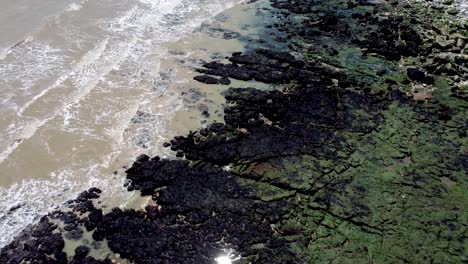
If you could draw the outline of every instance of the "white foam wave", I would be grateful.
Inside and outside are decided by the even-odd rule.
[[[0,187],[0,197],[3,197],[0,201],[0,229],[2,233],[0,237],[0,246],[5,245],[26,226],[35,222],[39,216],[47,213],[58,207],[64,200],[69,199],[75,195],[73,192],[77,190],[77,182],[68,180],[67,172],[63,172],[59,177],[60,181],[52,181],[30,180],[17,183],[8,188],[4,188]],[[46,195],[47,199],[43,196]]]
[[[79,72],[84,72],[86,67],[90,67],[95,61],[99,59],[99,58],[105,50],[109,40],[108,37],[102,41],[93,49],[83,56],[79,62],[73,67],[71,71],[68,72],[60,77],[50,86],[44,89],[38,94],[36,95],[29,101],[19,109],[18,114],[21,116],[24,112],[27,109],[38,100],[44,96],[49,92],[54,89],[60,87],[63,83],[65,81],[71,77],[75,77],[80,75]],[[78,81],[84,82],[84,80],[81,80],[79,76]]]
[[[1,48],[0,51],[0,61],[3,60],[11,53],[17,48],[28,43],[29,42],[33,40],[32,36],[27,36],[24,40],[20,41],[12,46],[11,47]]]
[[[0,76],[2,76],[0,83],[3,89],[13,90],[14,89],[18,89],[22,92],[27,93],[32,86],[43,80],[51,77],[54,72],[60,71],[61,67],[66,60],[66,56],[62,50],[51,46],[49,43],[42,41],[33,41],[23,44],[14,48],[10,48],[7,55],[12,60],[0,64]]]
[[[79,193],[90,187],[97,187],[105,190],[102,195],[103,198],[113,202],[112,197],[118,198],[122,201],[128,200],[135,194],[127,193],[122,191],[122,183],[120,179],[104,178],[99,173],[100,165],[95,164],[90,166],[85,170],[77,172],[69,169],[52,172],[49,180],[26,180],[15,184],[7,188],[0,187],[0,220],[0,229],[3,233],[0,237],[0,247],[7,244],[25,227],[36,222],[41,216],[46,214],[63,206],[65,201],[76,198]],[[84,181],[79,179],[84,175],[86,176]],[[120,206],[125,204],[114,204],[114,206]],[[84,171],[88,172],[83,174]]]
[[[112,64],[107,67],[104,71],[99,74],[95,71],[91,70],[96,67],[93,64],[97,62],[100,58],[107,46],[109,39],[106,39],[100,42],[96,47],[83,57],[81,61],[77,63],[76,70],[72,71],[58,79],[55,83],[44,90],[21,108],[19,110],[17,115],[21,116],[25,110],[45,95],[51,90],[58,87],[66,80],[70,78],[74,79],[75,82],[80,89],[76,92],[75,96],[63,101],[64,105],[62,108],[58,108],[48,117],[42,120],[34,119],[28,122],[21,127],[14,130],[14,136],[9,136],[15,139],[5,150],[0,153],[0,165],[11,154],[17,149],[20,144],[34,135],[41,127],[61,113],[67,113],[72,105],[76,104],[90,92],[96,84],[100,77],[109,72],[112,68]]]
[[[66,12],[69,12],[78,11],[84,6],[80,3],[71,3],[67,9],[66,8]]]
[[[116,48],[103,56],[104,51],[109,43],[108,37],[93,50],[87,53],[75,66],[71,71],[62,75],[51,85],[41,91],[18,110],[19,117],[34,103],[45,96],[52,90],[62,85],[65,80],[72,79],[77,86],[81,86],[78,98],[70,101],[63,107],[57,111],[53,112],[53,115],[40,121],[34,120],[33,124],[38,128],[28,130],[33,132],[60,113],[66,114],[65,125],[69,125],[70,115],[70,104],[75,104],[90,92],[100,79],[114,67],[118,68],[120,63],[129,54],[135,62],[142,58],[149,52],[154,40],[161,42],[177,39],[187,32],[193,30],[194,26],[206,17],[201,16],[190,19],[181,27],[180,22],[170,26],[181,19],[171,19],[169,15],[180,16],[195,9],[195,3],[189,1],[141,0],[140,2],[147,5],[143,7],[135,6],[122,16],[113,21],[107,23],[107,30],[114,34],[121,32],[124,38],[117,36],[117,40],[124,41],[118,44],[114,43],[116,36],[112,38],[112,43]],[[42,65],[36,73],[37,78],[32,74],[35,63],[29,63],[28,69],[21,70],[13,69],[10,75],[14,72],[23,72],[25,76],[21,78],[24,82],[21,89],[27,90],[32,85],[37,82],[39,78],[46,76],[45,71],[51,70],[52,66]],[[0,163],[18,147],[19,143],[13,140],[30,138],[32,134],[21,132],[27,136],[13,136],[11,145],[0,154]],[[45,56],[40,57],[41,62],[50,57],[50,53],[56,51],[49,46],[43,48]],[[206,10],[222,9],[221,2],[216,2],[207,6]],[[154,29],[151,38],[144,40],[148,27]],[[95,63],[97,58],[107,63]]]
[[[181,106],[180,98],[168,95],[169,84],[159,84],[159,60],[167,55],[164,50],[159,49],[158,44],[168,41],[175,41],[192,31],[209,17],[235,4],[238,0],[226,1],[221,0],[205,1],[183,0],[140,0],[134,6],[128,7],[127,11],[110,20],[101,20],[97,23],[103,34],[95,46],[75,63],[64,53],[64,49],[55,48],[43,41],[32,42],[20,47],[4,57],[8,60],[13,55],[20,59],[19,52],[26,52],[30,58],[20,64],[11,63],[0,65],[0,75],[9,75],[6,81],[10,88],[18,87],[18,79],[24,93],[43,79],[55,79],[47,86],[32,96],[30,100],[18,109],[18,117],[23,118],[13,124],[8,136],[11,140],[18,139],[0,154],[0,164],[23,142],[31,138],[41,128],[54,118],[63,117],[63,130],[72,131],[78,128],[79,111],[85,107],[85,99],[91,95],[103,95],[107,88],[110,98],[114,89],[135,89],[135,93],[140,95],[127,101],[126,109],[117,111],[110,106],[91,116],[88,125],[79,127],[80,131],[85,131],[89,134],[93,133],[93,121],[100,124],[104,120],[114,122],[110,127],[104,129],[104,133],[113,144],[113,150],[99,159],[99,166],[94,157],[84,164],[73,164],[51,174],[51,180],[31,180],[19,182],[8,188],[0,188],[0,231],[4,236],[0,236],[0,247],[9,242],[14,235],[28,224],[33,223],[39,215],[45,214],[87,187],[93,186],[104,187],[106,195],[115,199],[120,195],[124,196],[118,200],[125,202],[129,196],[126,192],[119,192],[120,181],[101,175],[102,168],[111,168],[123,151],[138,152],[142,150],[127,142],[135,137],[143,137],[147,133],[152,136],[158,135],[161,140],[165,140],[160,135],[167,122]],[[25,115],[27,110],[42,99],[52,100],[50,94],[58,88],[71,88],[70,93],[60,99],[42,120]],[[131,120],[138,110],[148,113],[151,117],[149,121],[140,125],[132,125]],[[68,12],[84,12],[82,2],[69,6]],[[160,100],[163,95],[161,107],[154,106],[155,99]],[[11,210],[12,204],[20,206]],[[178,76],[172,76],[174,82]],[[128,128],[133,130],[127,134]]]
[[[5,59],[9,52],[9,48],[4,48],[0,49],[0,61]]]

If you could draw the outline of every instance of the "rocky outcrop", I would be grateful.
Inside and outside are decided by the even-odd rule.
[[[468,129],[466,93],[455,76],[461,77],[465,62],[447,59],[440,52],[453,51],[453,43],[432,45],[425,32],[421,33],[421,16],[407,17],[406,13],[416,9],[395,1],[330,1],[302,0],[293,2],[272,0],[273,12],[284,21],[272,27],[289,37],[290,51],[260,48],[234,53],[224,64],[218,61],[206,62],[197,71],[204,76],[194,77],[196,81],[221,85],[231,79],[278,84],[281,88],[267,91],[254,88],[228,88],[224,94],[227,102],[223,123],[215,123],[184,136],[178,136],[164,145],[175,151],[180,158],[171,160],[141,155],[126,172],[129,191],[138,191],[152,200],[144,210],[114,209],[107,213],[95,207],[94,202],[101,190],[91,189],[69,203],[70,210],[51,213],[32,229],[32,237],[24,234],[0,251],[0,263],[19,263],[32,259],[45,263],[109,263],[111,259],[97,260],[89,257],[89,246],[76,247],[74,257],[63,255],[64,239],[77,240],[88,230],[96,242],[106,242],[111,250],[122,258],[138,263],[213,263],[215,258],[230,251],[244,263],[463,263],[468,259],[464,256],[467,226],[465,214],[468,160],[466,133]],[[435,93],[416,101],[415,90],[435,87]],[[402,67],[397,62],[413,62]]]
[[[81,193],[77,199],[68,201],[69,211],[55,211],[41,218],[38,224],[25,230],[11,243],[0,250],[0,263],[12,264],[29,263],[58,263],[72,263],[77,264],[81,263],[92,264],[108,264],[112,263],[109,259],[97,260],[92,257],[87,257],[90,248],[83,246],[77,246],[74,257],[70,260],[64,250],[65,244],[65,240],[79,240],[83,234],[84,225],[88,222],[87,218],[83,218],[83,214],[89,212],[91,213],[102,210],[94,207],[92,200],[98,198],[101,191],[95,187]]]

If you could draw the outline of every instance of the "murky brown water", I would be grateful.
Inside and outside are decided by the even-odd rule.
[[[56,1],[44,2],[42,6],[29,9],[26,2],[20,4],[27,6],[22,9],[9,3],[8,10],[23,15],[18,21],[19,31],[8,25],[1,25],[0,54],[0,193],[0,247],[8,242],[11,237],[42,214],[54,209],[86,188],[93,186],[104,188],[103,203],[107,206],[139,206],[143,203],[123,188],[123,166],[128,166],[138,154],[170,156],[174,155],[160,146],[176,134],[182,134],[200,127],[203,122],[222,121],[222,105],[221,87],[203,85],[193,81],[193,70],[201,61],[216,57],[222,58],[244,48],[238,39],[223,39],[223,32],[211,31],[212,26],[239,31],[241,24],[253,23],[254,13],[243,4],[228,10],[241,0],[198,1],[187,0],[93,1],[79,2],[68,1],[54,6],[53,10],[46,9]],[[28,17],[22,13],[36,10],[35,16]],[[211,117],[202,117],[201,112],[207,108]],[[255,34],[253,29],[243,28],[244,34]],[[241,86],[249,86],[251,83],[235,83]],[[221,10],[226,12],[215,17]]]

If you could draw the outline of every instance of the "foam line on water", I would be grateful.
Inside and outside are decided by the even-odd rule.
[[[76,81],[84,86],[80,94],[79,93],[62,108],[57,109],[51,116],[42,120],[34,119],[34,121],[29,121],[15,136],[16,140],[0,153],[0,165],[12,153],[16,150],[21,143],[30,138],[36,133],[36,131],[59,114],[67,110],[69,105],[77,102],[87,95],[93,88],[96,84],[98,80],[91,80],[91,82],[78,77]],[[77,69],[58,79],[55,83],[44,90],[21,108],[17,111],[20,117],[28,107],[29,107],[39,99],[53,89],[58,87],[66,80],[71,77],[75,77],[79,76],[79,72],[90,73],[87,67],[88,67],[98,60],[105,50],[109,40],[107,38],[100,42],[96,47],[83,57],[83,58],[77,65]],[[111,70],[112,66],[111,64],[105,71],[107,72]],[[106,73],[102,73],[101,76],[105,74]]]
[[[94,49],[85,54],[79,62],[75,65],[71,71],[60,77],[50,86],[41,91],[40,93],[35,96],[22,107],[19,110],[19,115],[22,115],[24,111],[39,99],[46,95],[49,91],[58,87],[67,79],[74,75],[84,67],[95,61],[103,52],[108,42],[108,39],[104,39],[106,40],[100,42]]]
[[[83,7],[88,1],[89,0],[85,0],[80,2],[75,2],[71,3],[65,11],[64,13],[73,12],[81,10]]]
[[[1,48],[0,51],[0,61],[5,59],[9,52],[9,48]]]
[[[53,175],[50,181],[33,180],[20,182],[8,188],[0,188],[0,230],[5,236],[0,239],[0,247],[4,246],[18,231],[36,220],[38,215],[45,214],[86,188],[94,185],[105,187],[105,195],[116,195],[120,181],[113,182],[109,177],[100,175],[100,168],[112,166],[122,150],[138,153],[141,149],[129,146],[128,140],[132,135],[124,133],[129,127],[131,118],[137,110],[144,110],[159,118],[154,124],[147,124],[140,127],[136,126],[134,130],[154,132],[164,130],[164,120],[170,119],[174,112],[181,107],[176,98],[166,97],[167,101],[159,111],[152,106],[152,99],[165,94],[167,87],[157,93],[153,93],[145,86],[141,87],[141,83],[150,82],[157,78],[158,71],[147,67],[157,66],[157,62],[146,62],[154,58],[158,60],[165,56],[164,52],[155,55],[157,44],[177,40],[193,30],[209,17],[239,2],[234,0],[230,1],[215,0],[211,2],[183,0],[141,0],[127,12],[109,21],[99,21],[100,28],[105,32],[105,40],[101,41],[67,72],[60,74],[53,84],[45,88],[19,110],[19,116],[23,116],[29,107],[55,89],[64,85],[65,81],[71,82],[75,89],[45,118],[41,120],[35,119],[29,120],[15,134],[24,140],[13,143],[11,147],[0,154],[0,163],[4,161],[21,143],[30,138],[42,127],[61,114],[64,118],[64,128],[71,125],[76,109],[80,107],[80,102],[94,91],[108,83],[113,71],[120,76],[130,70],[133,76],[125,80],[116,87],[110,87],[106,89],[132,88],[145,90],[137,101],[129,102],[128,111],[119,112],[120,123],[114,128],[106,131],[110,137],[117,143],[112,152],[105,155],[99,165],[84,164],[79,167],[65,168]],[[11,205],[21,205],[12,211]],[[56,68],[63,68],[64,61]]]
[[[40,121],[35,120],[26,125],[29,129],[24,129],[15,137],[11,139],[13,142],[5,150],[0,153],[0,164],[26,139],[32,137],[37,130],[60,113],[66,113],[70,106],[78,101],[90,92],[97,83],[98,78],[87,84],[90,80],[90,76],[94,77],[99,74],[85,74],[90,70],[100,71],[97,67],[93,67],[93,63],[101,56],[109,42],[108,37],[102,42],[94,49],[86,54],[77,64],[74,69],[58,78],[52,85],[44,89],[19,109],[18,114],[20,116],[33,104],[38,100],[46,95],[52,90],[62,85],[65,80],[72,78],[78,84],[84,87],[79,98],[67,103],[61,110],[55,111],[53,115]],[[158,8],[158,12],[145,10],[136,6],[121,17],[110,23],[110,30],[116,32],[120,31],[114,25],[120,25],[124,35],[128,32],[133,32],[130,42],[126,48],[125,55],[128,55],[130,50],[143,35],[146,31],[146,26],[151,25],[164,31],[164,26],[168,27],[168,23],[166,15],[171,14],[176,11],[180,13],[180,5],[185,6],[183,12],[189,12],[192,8],[186,6],[186,2],[182,1],[159,1],[141,0],[141,2],[152,8]],[[181,36],[178,34],[170,36],[174,33],[174,29],[169,29],[169,35],[161,34],[159,42],[176,39]],[[35,83],[38,78],[44,76],[40,70],[37,78],[25,77],[20,79],[29,79],[28,83],[24,85],[23,90]],[[144,51],[148,50],[148,44],[151,45],[151,42],[146,42],[142,41],[143,45],[139,49]],[[122,61],[122,56],[115,58],[116,62],[111,62],[111,66],[118,66],[120,61]],[[193,29],[193,22],[190,22],[184,26]],[[100,66],[108,68],[104,72],[108,72],[112,69],[101,64]],[[32,69],[26,71],[25,75],[31,75]],[[100,77],[105,76],[102,73]],[[212,7],[207,9],[214,9]]]
[[[0,61],[4,60],[8,54],[10,54],[14,48],[16,48],[19,44],[23,44],[28,41],[31,36],[36,34],[42,30],[54,20],[68,13],[81,10],[83,7],[89,0],[85,0],[73,2],[70,0],[64,0],[66,1],[61,1],[53,8],[49,8],[45,5],[50,5],[50,1],[44,1],[44,5],[35,3],[31,5],[33,9],[40,9],[38,16],[41,16],[41,23],[33,25],[34,27],[30,29],[31,31],[27,32],[23,40],[9,47],[0,48]],[[13,9],[9,11],[13,12],[24,13],[24,10],[21,10],[24,3],[18,5],[19,10]],[[36,20],[32,19],[33,22],[37,22]],[[67,5],[67,2],[71,2]],[[48,10],[49,12],[45,11]]]
[[[0,237],[0,248],[7,244],[25,227],[36,222],[41,216],[63,207],[65,202],[71,199],[75,199],[78,194],[88,188],[94,186],[103,189],[102,197],[107,199],[118,198],[123,201],[130,200],[134,194],[122,191],[122,183],[119,179],[104,178],[99,175],[100,164],[91,164],[88,168],[84,169],[80,172],[76,172],[69,169],[51,173],[49,180],[26,180],[15,184],[9,187],[0,187],[0,220],[0,229],[3,233]],[[85,181],[77,180],[85,175]]]
[[[61,175],[59,181],[47,181],[35,180],[23,181],[13,185],[8,188],[4,188],[0,187],[0,197],[2,197],[0,204],[0,229],[3,233],[0,237],[0,247],[6,244],[26,226],[35,222],[39,216],[47,213],[59,206],[56,201],[70,198],[75,194],[72,192],[77,190],[77,182],[68,180],[65,175]],[[65,197],[63,193],[68,193],[70,197]],[[42,197],[46,194],[48,199]],[[66,174],[66,171],[61,174]]]
[[[50,116],[42,120],[29,121],[29,123],[13,137],[13,141],[5,150],[0,153],[0,164],[12,154],[24,140],[31,138],[38,129],[61,113],[66,113],[70,106],[77,103],[87,95],[96,85],[102,77],[109,72],[128,56],[131,49],[135,44],[137,40],[135,35],[126,43],[122,42],[115,45],[117,46],[115,51],[109,51],[107,60],[103,55],[109,43],[109,37],[102,41],[92,50],[82,57],[72,70],[58,78],[52,85],[44,89],[19,109],[17,113],[20,117],[32,105],[45,96],[51,91],[61,86],[67,80],[72,80],[74,84],[81,90],[70,100],[63,100],[66,102],[63,107],[58,109]],[[0,73],[2,73],[2,68],[0,65]],[[32,84],[34,80],[29,79]],[[31,73],[28,69],[27,74]]]
[[[14,57],[11,63],[0,63],[0,74],[2,78],[0,81],[3,87],[7,87],[19,89],[23,91],[28,89],[40,80],[44,79],[51,75],[50,73],[57,70],[60,70],[66,57],[63,53],[63,50],[54,47],[45,41],[28,41],[28,42],[8,51],[7,58],[14,55]],[[18,88],[18,83],[20,84]]]
[[[84,68],[90,65],[96,61],[102,55],[108,44],[109,39],[107,38],[97,44],[95,48],[91,50],[82,57],[76,64],[71,71],[60,77],[50,86],[41,91],[40,93],[35,96],[22,107],[19,109],[18,114],[21,116],[24,112],[27,109],[39,99],[46,95],[50,91],[61,86],[63,82],[71,77],[76,76],[80,73],[79,72],[84,70]]]
[[[0,52],[0,61],[3,60],[11,53],[17,48],[23,45],[25,45],[32,41],[33,39],[33,37],[32,36],[28,36],[24,38],[24,40],[18,42],[10,47],[2,48]]]

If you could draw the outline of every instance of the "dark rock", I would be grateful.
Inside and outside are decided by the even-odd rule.
[[[47,217],[42,217],[39,223],[34,227],[31,235],[34,237],[38,238],[40,237],[44,237],[52,233],[52,231],[56,229],[58,227],[52,223],[50,223]]]
[[[64,247],[65,243],[60,233],[56,233],[48,236],[44,238],[39,248],[40,251],[50,255],[51,254],[55,252],[61,252]]]
[[[201,82],[207,84],[219,84],[219,83],[218,79],[207,75],[202,75],[204,76],[195,76],[194,79],[195,80],[199,82]]]
[[[103,217],[102,210],[103,209],[98,209],[91,211],[88,216],[89,221],[95,223],[97,223],[101,221]]]
[[[64,236],[66,239],[71,240],[76,240],[74,241],[81,239],[83,237],[83,233],[84,233],[82,229],[81,228],[77,228],[77,229],[72,230],[65,233]]]
[[[219,84],[226,85],[228,85],[232,82],[228,79],[230,78],[225,77],[221,77],[223,78],[219,79]]]
[[[90,250],[88,247],[84,246],[80,245],[82,246],[78,246],[75,250],[74,260],[81,260],[85,258],[88,254]]]
[[[409,79],[415,81],[420,82],[424,82],[426,77],[425,73],[422,71],[418,69],[414,68],[408,68],[407,71],[407,75]]]
[[[452,220],[435,221],[442,213],[431,215],[434,209],[445,210],[447,206],[438,207],[450,190],[441,186],[440,174],[460,170],[468,163],[460,155],[463,145],[451,143],[455,135],[446,129],[433,133],[432,128],[441,124],[453,125],[457,135],[463,136],[463,121],[452,106],[426,105],[424,109],[397,90],[374,92],[367,83],[345,73],[326,69],[314,61],[301,61],[290,53],[271,49],[257,49],[234,53],[227,64],[216,62],[204,63],[197,81],[228,84],[230,78],[288,85],[284,90],[265,91],[252,88],[231,88],[226,91],[225,123],[215,123],[185,136],[178,136],[165,145],[187,160],[177,159],[171,160],[142,156],[126,171],[129,191],[140,190],[142,195],[151,195],[153,202],[142,210],[123,210],[116,208],[106,215],[91,202],[99,196],[100,191],[90,189],[71,202],[74,212],[54,212],[49,216],[65,223],[66,239],[76,239],[82,236],[82,227],[93,231],[93,242],[106,240],[111,250],[130,262],[141,263],[210,263],[228,247],[239,253],[247,263],[325,263],[345,260],[358,263],[367,261],[371,252],[373,261],[391,262],[396,261],[422,263],[435,261],[432,251],[441,254],[447,252],[431,246],[445,239],[455,246],[464,225]],[[390,60],[423,54],[420,35],[401,17],[380,15],[379,5],[365,0],[319,2],[315,0],[284,1],[272,0],[272,6],[311,17],[293,27],[288,22],[288,13],[277,12],[280,21],[275,27],[286,35],[276,37],[281,40],[301,35],[302,41],[314,43],[318,37],[329,38],[347,45],[354,45]],[[32,231],[0,250],[0,263],[19,263],[33,260],[39,263],[66,263],[66,257],[63,253],[63,239],[54,224],[43,218]],[[79,246],[72,263],[110,263],[109,259],[97,260],[88,256],[89,247]],[[435,79],[421,70],[413,68],[407,71],[408,78],[416,82],[433,83]],[[439,72],[454,74],[457,70],[440,67],[450,62],[434,58],[435,64],[423,69],[431,74]],[[414,258],[421,248],[431,248],[430,259]],[[389,110],[396,105],[405,110],[389,118]],[[421,145],[431,151],[431,159],[427,160],[420,150]],[[459,208],[449,212],[451,219],[458,219]],[[333,56],[338,50],[320,44]],[[423,237],[417,244],[405,237]],[[398,84],[393,79],[385,79],[388,84]],[[427,217],[422,226],[419,215]],[[442,151],[433,146],[448,146]],[[238,35],[223,32],[229,38]],[[444,255],[448,260],[457,254]],[[89,213],[82,219],[80,213]],[[377,72],[380,77],[387,72]],[[332,83],[338,79],[338,87]],[[459,96],[459,90],[451,90]]]
[[[137,156],[136,162],[140,162],[142,163],[147,161],[151,158],[147,155],[145,154],[140,155],[138,158]]]
[[[74,206],[73,210],[78,212],[83,213],[91,211],[94,209],[95,209],[93,204],[92,201],[88,200],[81,202]]]
[[[160,210],[153,206],[147,206],[144,212],[129,210],[124,211],[116,209],[106,216],[93,235],[102,234],[109,242],[109,246],[123,257],[145,263],[155,263],[155,261],[170,261],[174,263],[210,263],[213,257],[222,253],[222,247],[218,242],[222,239],[227,243],[235,243],[242,252],[257,253],[263,249],[252,250],[251,246],[257,243],[273,243],[274,239],[269,224],[251,220],[259,219],[264,215],[272,215],[274,210],[280,211],[280,208],[261,208],[255,209],[255,204],[241,198],[243,191],[229,174],[220,169],[208,164],[202,166],[198,168],[191,168],[186,161],[173,160],[150,161],[145,164],[136,164],[130,168],[129,175],[135,183],[142,186],[143,191],[150,193],[160,186],[168,186],[159,193],[158,202],[164,209]],[[294,258],[284,245],[276,250],[283,258],[293,260]],[[152,177],[138,177],[145,168],[153,168]],[[184,215],[184,220],[180,219],[177,215]],[[178,249],[168,251],[167,247]],[[153,186],[150,191],[145,186]],[[266,257],[274,260],[274,256]],[[197,244],[196,241],[205,241]]]
[[[68,224],[64,226],[64,230],[66,231],[70,231],[77,228],[77,224],[73,223],[69,224]]]

